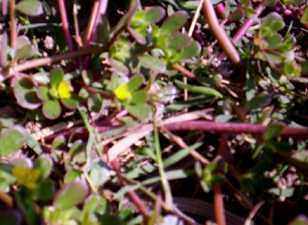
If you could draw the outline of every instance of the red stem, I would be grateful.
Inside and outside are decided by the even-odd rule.
[[[65,0],[57,0],[58,7],[60,12],[61,21],[62,23],[62,27],[64,34],[66,42],[70,51],[72,51],[74,50],[72,37],[69,28],[69,24],[66,11]]]
[[[256,19],[257,18],[258,18],[265,8],[266,7],[262,4],[260,4],[256,9],[255,14],[247,20],[245,22],[235,34],[232,39],[232,40],[234,44],[238,43],[243,36],[244,36],[248,29],[252,26]]]
[[[128,191],[128,193],[127,193],[129,198],[138,210],[143,216],[146,221],[149,215],[150,215],[148,210],[141,199],[140,198],[134,191]],[[120,166],[118,161],[117,160],[113,160],[111,163],[111,165],[117,176],[119,180],[122,185],[126,185],[126,183],[127,183],[125,179],[122,175],[120,170]]]
[[[171,131],[179,131],[183,130],[200,131],[218,133],[226,133],[235,134],[248,133],[258,135],[262,135],[266,131],[267,127],[262,125],[255,124],[241,123],[226,123],[216,122],[200,121],[188,121],[170,124],[163,126],[167,129]],[[308,138],[308,128],[285,127],[282,132],[281,136],[287,137],[302,138]]]
[[[2,15],[3,17],[7,16],[8,11],[7,0],[2,0]]]
[[[17,25],[15,13],[15,7],[16,1],[14,0],[10,0],[9,8],[10,12],[10,42],[11,48],[15,49],[16,48],[17,34]]]
[[[97,26],[99,19],[100,16],[105,14],[106,12],[107,7],[108,3],[108,0],[96,0],[94,3],[92,10],[91,16],[89,22],[86,33],[84,42],[86,46],[87,45],[92,41],[95,35]]]
[[[217,225],[226,225],[226,221],[224,211],[224,207],[223,198],[220,187],[219,185],[215,185],[213,190],[214,192],[214,207],[215,217]]]

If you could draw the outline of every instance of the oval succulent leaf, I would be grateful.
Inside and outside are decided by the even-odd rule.
[[[50,71],[50,75],[51,79],[50,78],[51,87],[55,87],[56,88],[61,82],[64,78],[64,73],[62,69],[58,69],[58,68],[56,69],[52,69],[54,70]]]
[[[3,130],[0,134],[0,156],[5,156],[16,151],[22,147],[25,142],[25,140],[24,136],[21,132],[16,129],[5,129],[7,130]]]
[[[184,26],[188,19],[188,16],[186,12],[182,11],[177,11],[179,12],[176,12],[166,19],[162,25],[161,28],[162,31],[167,33],[171,32],[170,33],[174,32],[178,30],[182,27]]]
[[[22,0],[16,5],[16,9],[20,12],[26,15],[31,16],[38,16],[42,14],[43,13],[43,9],[42,4],[39,0]]]
[[[41,104],[41,103],[37,96],[34,83],[33,82],[30,77],[22,77],[13,81],[13,89],[15,97],[19,105],[23,107],[24,108],[30,109],[34,109],[38,108]]]
[[[60,116],[61,112],[61,107],[60,103],[56,100],[49,100],[43,103],[43,113],[46,118],[51,119],[51,120],[56,119]]]
[[[54,206],[60,209],[68,209],[77,205],[83,202],[86,198],[88,194],[88,186],[82,181],[75,181],[75,182],[65,185],[65,187],[60,191],[55,199],[54,204]]]

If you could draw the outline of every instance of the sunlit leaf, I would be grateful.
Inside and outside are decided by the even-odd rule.
[[[84,201],[88,194],[88,187],[86,183],[82,181],[75,181],[75,182],[65,185],[65,187],[60,191],[55,199],[54,203],[55,207],[59,208],[60,209],[68,209],[81,203]]]
[[[35,85],[31,79],[32,78],[26,77],[21,77],[13,81],[13,88],[14,94],[19,105],[25,108],[30,109],[34,109],[38,108],[41,104],[41,103],[36,93]]]
[[[16,5],[16,9],[20,12],[26,15],[31,16],[38,16],[42,14],[43,13],[43,9],[41,1],[37,0],[22,0]]]
[[[182,27],[184,26],[188,19],[188,14],[183,11],[180,11],[176,12],[165,20],[161,27],[162,31],[167,33],[168,32],[172,33],[178,30]]]
[[[42,108],[44,116],[49,119],[56,119],[60,116],[61,112],[61,107],[60,103],[56,100],[49,100],[43,103],[43,108]]]
[[[24,135],[19,131],[15,129],[5,129],[7,130],[3,130],[0,134],[0,156],[4,156],[14,152],[18,150],[24,145],[25,141]]]

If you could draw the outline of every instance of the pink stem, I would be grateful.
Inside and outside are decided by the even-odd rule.
[[[2,13],[3,17],[7,16],[8,12],[7,0],[2,0]]]
[[[222,193],[219,185],[215,185],[214,188],[214,210],[215,218],[217,225],[226,225],[226,220],[224,210],[223,194]]]
[[[167,129],[171,131],[184,131],[184,130],[209,132],[216,133],[222,133],[220,134],[226,133],[235,134],[248,133],[258,135],[262,135],[267,130],[266,126],[256,124],[240,123],[226,123],[216,122],[200,121],[188,121],[170,124],[163,126]],[[285,127],[282,132],[281,136],[287,137],[304,138],[308,138],[308,128]]]
[[[105,14],[107,9],[108,4],[108,0],[98,0],[98,2],[95,2],[94,5],[87,32],[85,39],[85,45],[88,45],[95,37],[96,29],[99,21],[99,17]]]
[[[69,50],[72,51],[74,50],[72,37],[70,33],[69,26],[69,24],[66,11],[65,0],[57,0],[58,7],[60,12],[60,15],[62,24],[62,28],[64,33],[65,39],[67,43]]]
[[[256,19],[257,18],[258,18],[265,8],[266,7],[262,4],[260,4],[257,8],[255,14],[247,20],[246,21],[242,26],[235,34],[232,39],[232,40],[234,44],[238,43],[243,36],[244,36],[248,29],[252,26]]]

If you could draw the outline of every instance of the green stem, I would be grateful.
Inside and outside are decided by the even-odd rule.
[[[156,155],[156,160],[158,168],[159,173],[161,178],[162,186],[164,190],[165,196],[165,200],[167,209],[172,210],[173,206],[173,202],[171,190],[166,174],[164,170],[163,162],[161,153],[161,149],[160,144],[158,131],[156,119],[155,112],[154,113],[153,126],[155,147]]]

